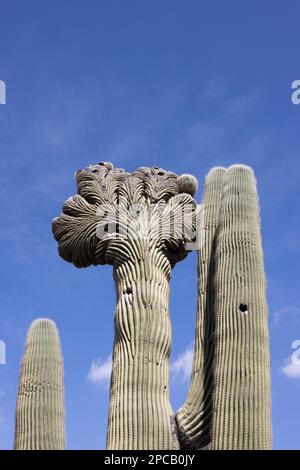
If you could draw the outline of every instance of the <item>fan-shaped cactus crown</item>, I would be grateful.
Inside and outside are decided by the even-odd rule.
[[[65,201],[61,215],[53,221],[52,227],[54,236],[58,242],[59,256],[79,267],[102,264],[120,264],[126,259],[139,260],[139,246],[142,240],[148,240],[150,246],[159,248],[164,252],[172,265],[187,254],[185,243],[190,242],[195,226],[196,205],[193,196],[197,188],[197,180],[191,175],[186,174],[178,177],[175,173],[156,167],[149,168],[140,167],[131,174],[120,168],[114,168],[110,162],[102,162],[75,172],[78,194]]]

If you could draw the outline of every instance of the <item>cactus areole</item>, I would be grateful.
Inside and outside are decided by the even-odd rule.
[[[53,221],[53,234],[58,243],[59,254],[62,258],[78,267],[106,264],[113,265],[113,273],[116,284],[118,297],[115,318],[115,332],[107,440],[107,449],[180,449],[176,423],[169,396],[169,359],[171,348],[171,328],[169,314],[169,284],[172,267],[179,261],[185,258],[195,241],[197,207],[193,197],[197,187],[197,180],[192,175],[180,175],[158,168],[140,168],[130,174],[108,163],[98,163],[76,173],[78,194],[66,200],[61,215]]]

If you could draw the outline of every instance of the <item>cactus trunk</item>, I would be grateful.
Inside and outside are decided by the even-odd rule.
[[[114,269],[114,275],[117,287],[118,301],[115,317],[115,336],[113,358],[113,365],[110,394],[110,402],[107,444],[108,449],[179,449],[174,414],[169,401],[169,358],[171,347],[171,328],[169,316],[169,288],[170,264],[159,251],[149,249],[144,241],[144,246],[141,252],[141,260],[138,264],[124,263]]]
[[[44,450],[65,449],[64,410],[63,366],[58,333],[54,322],[47,319],[38,319],[32,323],[27,336],[24,354],[21,367],[16,409],[15,450]]]

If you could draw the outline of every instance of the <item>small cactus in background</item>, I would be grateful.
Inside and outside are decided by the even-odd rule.
[[[60,450],[65,448],[64,398],[63,375],[63,364],[59,336],[55,323],[48,319],[37,319],[31,325],[27,335],[24,354],[21,366],[16,411],[15,443],[13,447],[17,450]]]

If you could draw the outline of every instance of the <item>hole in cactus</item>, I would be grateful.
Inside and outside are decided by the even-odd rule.
[[[127,287],[125,290],[125,293],[128,294],[132,294],[132,288],[131,287]]]
[[[160,171],[157,173],[159,176],[164,176],[164,172]]]
[[[239,306],[239,310],[243,313],[247,314],[248,312],[248,306],[245,304],[241,303]]]

